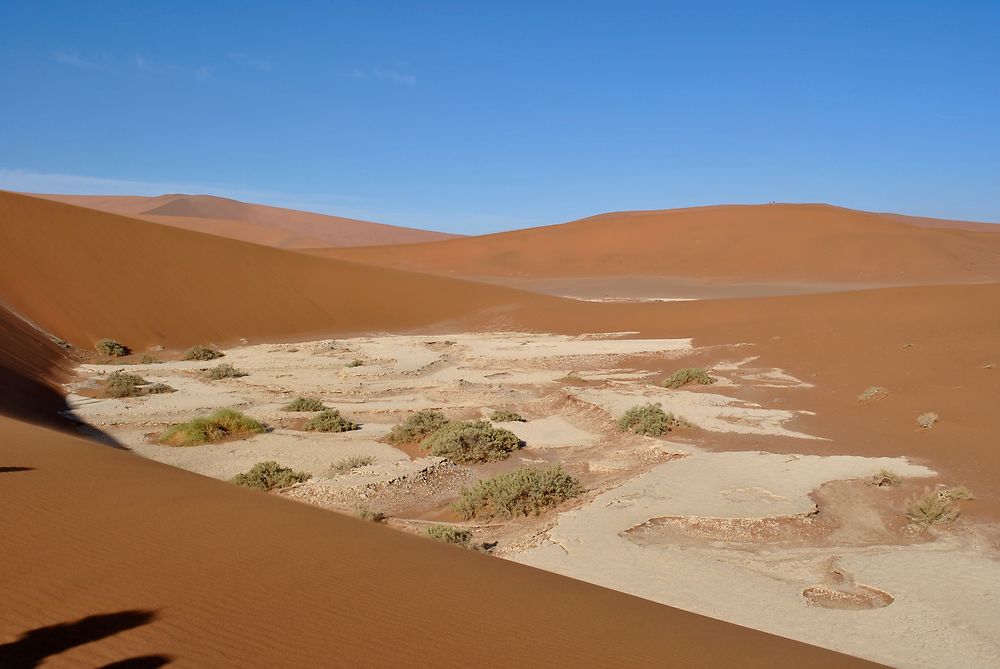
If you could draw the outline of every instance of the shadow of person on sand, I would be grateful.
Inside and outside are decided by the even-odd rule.
[[[93,615],[71,622],[52,625],[28,631],[15,641],[0,646],[0,666],[9,669],[28,669],[40,666],[46,658],[59,654],[69,649],[108,637],[123,631],[151,623],[156,617],[156,612],[145,610],[128,610],[114,613]],[[120,669],[142,669],[162,666],[171,661],[166,655],[149,655],[120,661],[105,666]]]
[[[32,471],[36,468],[32,467],[12,466],[0,466],[0,473],[8,473],[28,471]]]

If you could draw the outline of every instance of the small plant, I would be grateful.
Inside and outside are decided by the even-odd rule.
[[[326,432],[332,432],[339,433],[359,429],[359,425],[350,421],[342,416],[338,410],[334,409],[327,409],[309,419],[304,426],[305,431]]]
[[[122,344],[114,340],[103,338],[96,343],[95,348],[100,354],[111,357],[122,357],[128,355],[130,352],[129,348]]]
[[[901,478],[893,472],[884,468],[883,468],[871,476],[867,483],[874,487],[893,487],[901,484]]]
[[[923,496],[907,499],[907,516],[911,523],[921,527],[953,521],[959,515],[959,511],[949,499],[925,489]]]
[[[224,356],[224,353],[218,350],[211,348],[197,345],[188,349],[184,355],[184,360],[195,360],[202,361],[213,360]]]
[[[458,464],[503,460],[522,445],[519,438],[509,430],[495,427],[487,421],[480,420],[468,422],[449,422],[430,435],[422,444],[423,448],[428,449],[432,455],[443,457]]]
[[[228,438],[248,436],[267,430],[263,424],[237,411],[230,409],[222,409],[206,417],[200,417],[170,427],[158,436],[157,442],[165,445],[186,447],[205,444]]]
[[[140,364],[161,364],[163,361],[155,357],[148,354],[144,354],[140,360]]]
[[[560,465],[544,469],[523,468],[478,481],[472,488],[463,488],[460,493],[460,500],[453,506],[463,519],[478,517],[491,518],[498,517],[506,519],[521,515],[537,515],[545,509],[582,494],[585,490],[577,479],[563,471]]]
[[[875,386],[871,386],[860,394],[857,399],[860,401],[869,401],[881,399],[887,396],[888,392],[886,388]]]
[[[363,505],[360,505],[355,508],[359,518],[363,520],[369,521],[380,524],[386,522],[388,515],[380,511],[374,510],[367,506]]]
[[[205,377],[211,380],[220,380],[228,378],[238,378],[248,376],[247,372],[238,369],[229,363],[223,363],[209,369],[205,373]]]
[[[373,456],[350,456],[337,461],[331,465],[331,472],[335,475],[339,475],[348,473],[356,469],[374,464],[377,459]]]
[[[716,379],[712,377],[702,368],[687,368],[677,371],[665,380],[664,385],[666,388],[676,389],[689,384],[710,385],[715,383]]]
[[[527,422],[519,413],[510,410],[500,409],[501,410],[494,411],[490,418],[491,422]]]
[[[149,383],[145,379],[140,376],[119,370],[111,373],[104,382],[103,393],[105,397],[114,398],[136,397],[142,394],[142,386]]]
[[[974,500],[975,498],[971,491],[965,486],[958,486],[954,488],[949,488],[942,490],[938,493],[942,498],[953,501],[966,500]]]
[[[326,408],[321,400],[314,398],[298,397],[287,404],[282,410],[292,412],[309,412],[322,411]]]
[[[917,417],[917,423],[921,428],[928,429],[932,427],[939,419],[938,413],[933,412],[926,412]]]
[[[619,429],[624,432],[628,431],[637,434],[651,436],[660,436],[670,431],[675,427],[688,426],[687,422],[671,413],[665,412],[659,403],[649,403],[645,405],[633,407],[626,412],[618,421]]]
[[[469,548],[473,532],[448,525],[434,525],[426,528],[426,533],[430,537],[443,542]]]
[[[363,360],[357,358],[345,365],[349,368],[353,368],[362,366],[365,364]]]
[[[276,461],[266,461],[255,464],[249,471],[237,475],[230,481],[236,485],[260,489],[266,491],[287,487],[294,484],[304,482],[312,478],[310,474],[279,465]]]
[[[425,409],[409,415],[404,422],[393,427],[387,436],[387,441],[391,444],[397,445],[417,443],[449,422],[441,412]]]
[[[162,394],[175,392],[177,390],[163,383],[154,383],[144,388],[145,394]]]

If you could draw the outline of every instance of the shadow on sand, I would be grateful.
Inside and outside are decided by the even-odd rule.
[[[40,666],[46,658],[59,654],[71,648],[93,642],[152,622],[156,617],[156,611],[140,610],[128,610],[114,613],[93,615],[71,622],[52,625],[28,631],[15,641],[0,646],[0,667],[12,669],[28,669]],[[105,665],[104,669],[143,669],[160,667],[170,662],[171,658],[165,655],[148,655],[128,659]]]

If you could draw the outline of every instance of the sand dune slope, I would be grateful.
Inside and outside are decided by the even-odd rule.
[[[0,307],[0,390],[0,414],[37,422],[51,424],[62,421],[54,413],[66,408],[62,388],[58,382],[66,379],[70,363],[63,350],[35,328],[5,308]]]
[[[471,277],[582,277],[630,275],[732,281],[802,282],[897,285],[948,282],[970,282],[1000,278],[1000,233],[911,225],[886,216],[823,205],[760,205],[756,206],[723,206],[673,210],[610,213],[559,225],[410,246],[323,250],[316,253],[398,268]]]
[[[170,659],[180,666],[216,667],[247,666],[613,666],[758,667],[791,666],[830,667],[871,666],[858,660],[648,602],[618,593],[191,474],[59,433],[0,418],[0,477],[2,551],[0,630],[0,666],[16,666],[60,651],[59,665],[87,667],[144,657],[151,667]]]
[[[503,320],[506,309],[550,300],[513,290],[360,265],[294,253],[178,229],[93,210],[12,193],[0,192],[0,244],[6,255],[0,267],[0,295],[11,307],[52,333],[78,345],[89,346],[102,337],[114,337],[137,349],[154,344],[183,346],[205,341],[228,342],[242,337],[283,336],[313,331],[367,331],[412,329],[474,313]]]
[[[243,202],[214,196],[170,194],[156,197],[126,196],[45,195],[39,197],[113,213],[131,216],[167,225],[219,235],[248,242],[283,248],[305,248],[419,243],[458,237],[450,234],[388,225],[366,221]]]

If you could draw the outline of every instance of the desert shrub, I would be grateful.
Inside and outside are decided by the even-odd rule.
[[[111,357],[122,357],[127,355],[131,352],[128,347],[114,340],[103,338],[96,343],[95,348],[99,354]]]
[[[204,361],[216,359],[224,356],[224,353],[218,350],[207,347],[197,345],[188,349],[184,355],[184,360],[193,360]]]
[[[559,466],[545,468],[523,468],[478,481],[473,487],[461,489],[460,499],[453,507],[465,520],[478,516],[488,518],[498,517],[507,519],[520,515],[538,514],[543,510],[583,493],[585,489],[576,478],[568,474]]]
[[[326,408],[321,400],[314,398],[298,397],[287,404],[283,409],[284,411],[295,412],[307,412],[322,411]]]
[[[155,357],[148,354],[144,354],[140,360],[140,364],[161,364],[163,361]]]
[[[177,390],[163,383],[153,383],[143,389],[146,394],[162,394],[175,392]]]
[[[934,412],[926,412],[917,417],[917,423],[921,428],[928,429],[932,427],[937,422],[939,418],[938,414]]]
[[[337,461],[331,465],[331,472],[335,475],[345,474],[356,469],[374,464],[377,459],[373,456],[350,456]]]
[[[384,523],[388,518],[387,514],[381,511],[376,510],[364,505],[360,505],[356,507],[357,514],[360,519],[378,523]]]
[[[184,423],[173,425],[159,435],[157,439],[158,443],[174,446],[196,446],[232,437],[248,436],[266,431],[265,425],[237,411],[229,409],[222,409],[206,417],[198,417]]]
[[[868,479],[867,483],[872,486],[877,487],[893,487],[901,484],[901,478],[893,472],[884,468],[874,474]]]
[[[467,530],[448,525],[434,525],[427,528],[426,532],[429,537],[436,539],[445,543],[453,544],[465,547],[469,547],[472,537],[472,532]]]
[[[104,382],[103,393],[105,397],[113,398],[136,397],[143,393],[141,386],[149,383],[145,379],[140,376],[119,370],[111,373]]]
[[[350,421],[342,416],[338,410],[334,409],[327,409],[309,419],[304,426],[305,431],[328,432],[343,432],[358,429],[359,425]]]
[[[660,436],[676,427],[689,425],[687,422],[671,413],[665,412],[659,403],[649,403],[648,404],[632,407],[619,419],[618,423],[620,431],[629,431],[637,434],[651,436]]]
[[[237,475],[230,481],[240,486],[255,488],[267,491],[284,487],[303,482],[311,478],[310,474],[279,465],[276,461],[266,461],[255,464],[249,471]]]
[[[205,373],[205,377],[211,380],[219,380],[229,378],[236,378],[248,376],[247,372],[238,369],[229,363],[223,363],[209,369]]]
[[[346,365],[349,368],[359,367],[364,365],[364,361],[361,359],[355,359]]]
[[[712,377],[702,368],[685,368],[674,373],[664,381],[664,387],[675,389],[690,384],[708,385],[716,383],[716,379]]]
[[[496,461],[505,459],[521,445],[519,438],[509,430],[495,427],[487,421],[480,420],[468,422],[449,422],[427,437],[422,444],[423,448],[428,449],[432,455],[443,457],[455,463],[466,463]]]
[[[971,491],[966,486],[960,486],[953,488],[949,488],[939,491],[939,496],[951,501],[962,500],[971,500],[975,499]]]
[[[494,411],[490,418],[491,421],[496,422],[526,422],[524,418],[518,413],[510,410],[500,409],[501,410]]]
[[[875,386],[871,386],[861,393],[858,397],[858,401],[868,401],[877,399],[881,399],[887,396],[888,392],[886,388]]]
[[[395,445],[411,443],[416,443],[445,425],[448,421],[443,414],[437,411],[426,409],[409,415],[404,422],[393,427],[387,436],[388,442]]]
[[[959,514],[959,510],[950,500],[938,494],[925,490],[922,496],[907,499],[907,518],[915,525],[924,526],[953,521]]]

